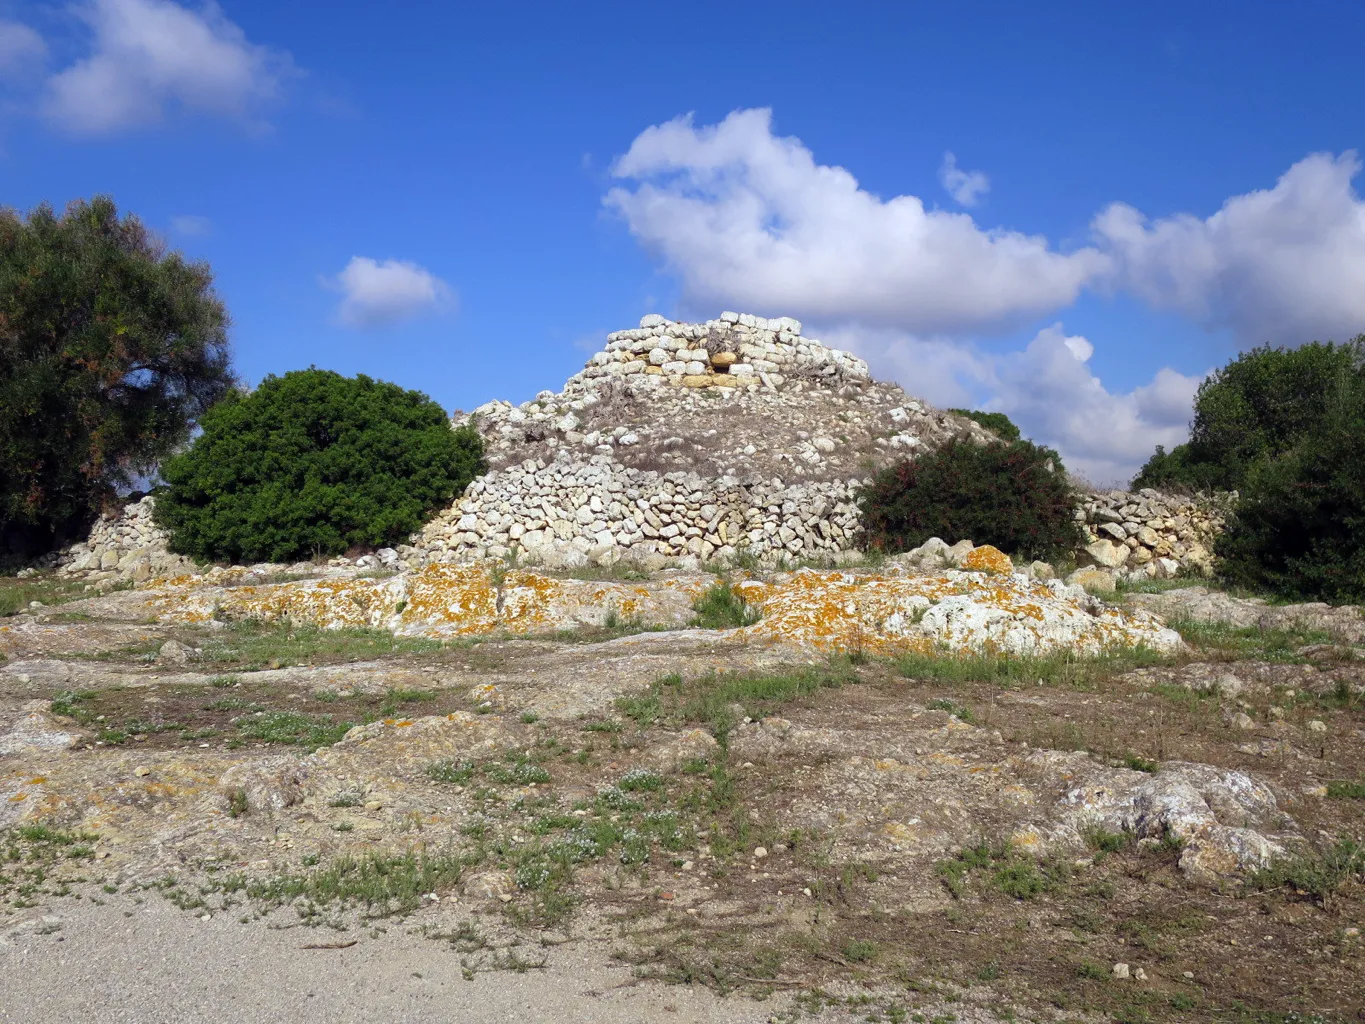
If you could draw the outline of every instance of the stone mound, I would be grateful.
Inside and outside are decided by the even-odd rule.
[[[493,401],[476,409],[471,417],[486,440],[491,471],[458,503],[427,526],[402,555],[411,562],[456,561],[504,555],[514,548],[545,565],[611,564],[623,557],[650,564],[672,559],[733,559],[741,549],[761,558],[821,556],[852,549],[857,528],[856,489],[879,465],[930,448],[959,433],[986,440],[995,436],[964,417],[933,409],[893,384],[873,381],[863,360],[802,336],[799,321],[725,313],[705,323],[676,323],[651,314],[635,329],[610,334],[605,347],[557,393],[545,391],[520,406]]]

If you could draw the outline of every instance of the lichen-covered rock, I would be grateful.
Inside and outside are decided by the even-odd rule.
[[[1028,656],[1063,651],[1092,656],[1116,648],[1144,646],[1161,651],[1180,648],[1180,636],[1152,616],[1133,616],[1094,601],[1082,591],[1054,581],[1039,582],[1022,573],[994,574],[954,570],[899,575],[803,570],[772,582],[749,581],[736,588],[748,603],[762,610],[763,620],[741,631],[744,636],[792,642],[825,650],[889,653],[906,652],[1000,653]]]
[[[990,574],[1011,574],[1015,569],[1009,556],[989,544],[974,548],[962,557],[959,565],[963,570],[984,572]]]
[[[89,736],[82,730],[59,720],[49,712],[50,703],[46,701],[29,702],[27,712],[12,722],[0,735],[0,757],[66,750],[88,740]]]
[[[1060,804],[1076,811],[1067,819],[1078,828],[1099,826],[1112,832],[1127,832],[1141,839],[1171,837],[1183,843],[1179,866],[1192,879],[1209,884],[1224,877],[1268,866],[1274,858],[1285,854],[1285,847],[1263,833],[1292,830],[1293,822],[1280,811],[1273,791],[1243,772],[1190,763],[1166,763],[1154,774],[1115,769],[1067,791]]]
[[[764,615],[760,623],[738,631],[743,638],[831,651],[908,652],[996,652],[1030,656],[1062,651],[1092,656],[1117,647],[1179,648],[1181,638],[1152,615],[1127,613],[1095,601],[1082,591],[1055,581],[1040,582],[1023,573],[965,571],[907,572],[898,566],[890,572],[805,570],[737,583],[736,592]],[[692,602],[717,579],[702,573],[666,573],[660,578],[628,583],[562,579],[490,565],[437,565],[384,580],[356,578],[290,582],[261,587],[206,588],[174,583],[143,598],[165,621],[200,621],[213,614],[332,627],[363,626],[386,628],[402,635],[435,637],[485,635],[497,631],[528,635],[605,624],[609,618],[652,626],[683,627],[692,620]],[[999,565],[990,548],[983,561]]]

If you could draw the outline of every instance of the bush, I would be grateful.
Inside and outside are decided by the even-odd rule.
[[[1019,428],[1006,414],[999,412],[988,412],[955,408],[948,411],[965,417],[994,432],[1004,441],[1016,441],[1021,439],[1021,432]]]
[[[860,496],[866,547],[893,552],[908,550],[935,536],[952,542],[967,539],[1028,558],[1049,558],[1064,555],[1084,542],[1075,520],[1076,499],[1056,452],[1026,441],[980,445],[959,437],[926,455],[882,470]]]
[[[481,438],[471,426],[452,430],[442,409],[423,394],[363,376],[349,379],[333,372],[311,369],[267,377],[251,395],[234,392],[203,416],[203,434],[188,451],[167,461],[162,470],[168,486],[156,496],[155,519],[171,534],[171,549],[203,560],[286,561],[402,542],[486,468]]]
[[[1132,482],[1132,487],[1242,490],[1253,468],[1264,459],[1280,456],[1322,428],[1326,406],[1322,398],[1338,388],[1343,377],[1353,374],[1365,348],[1365,335],[1343,345],[1315,342],[1296,349],[1261,347],[1244,353],[1204,381],[1197,392],[1190,441],[1169,451],[1160,447]]]
[[[1324,410],[1322,425],[1285,454],[1263,459],[1250,471],[1234,514],[1215,544],[1218,572],[1225,582],[1282,596],[1340,602],[1365,602],[1365,370],[1358,370],[1333,393],[1319,397]]]
[[[212,290],[212,275],[206,263],[188,263],[177,253],[166,254],[133,216],[120,219],[113,200],[103,197],[71,204],[60,218],[44,204],[22,219],[13,211],[0,209],[0,550],[30,555],[81,534],[106,503],[188,439],[196,418],[231,387],[226,311]]]

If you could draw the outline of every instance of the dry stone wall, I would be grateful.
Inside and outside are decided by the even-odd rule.
[[[515,548],[531,562],[553,567],[580,565],[590,561],[606,565],[626,558],[653,569],[675,559],[685,565],[708,560],[732,560],[743,551],[762,559],[835,556],[854,547],[859,515],[854,499],[860,480],[783,484],[780,480],[744,482],[734,478],[705,479],[694,473],[662,473],[628,468],[601,454],[580,462],[566,452],[552,461],[536,460],[494,471],[471,485],[463,500],[428,525],[409,548],[398,548],[400,556],[415,564],[505,556]]]
[[[1108,570],[1131,579],[1172,577],[1185,574],[1211,575],[1213,565],[1213,543],[1237,494],[1195,498],[1171,496],[1149,488],[1137,492],[1111,491],[1088,495],[1077,515],[1085,530],[1087,543],[1078,554],[1078,561]]]
[[[119,514],[104,515],[96,521],[87,540],[72,546],[65,553],[58,571],[62,574],[107,574],[112,577],[139,581],[193,571],[193,561],[169,551],[169,538],[153,521],[154,498],[149,495],[126,505]]]

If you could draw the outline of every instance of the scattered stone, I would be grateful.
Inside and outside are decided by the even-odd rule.
[[[1315,733],[1327,733],[1327,725],[1322,721],[1317,719],[1308,721],[1307,726],[1308,730]]]
[[[1130,976],[1130,966],[1126,963],[1120,962],[1114,964],[1112,970],[1112,974],[1115,979],[1122,980],[1127,980]]]
[[[194,657],[195,653],[193,649],[178,641],[172,639],[166,641],[161,645],[157,657],[158,663],[177,666],[184,666],[189,664]]]

